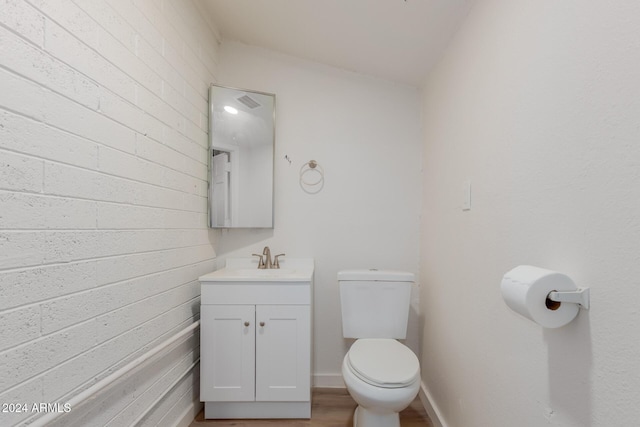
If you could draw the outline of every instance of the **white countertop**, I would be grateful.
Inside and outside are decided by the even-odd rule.
[[[204,275],[199,278],[199,281],[204,283],[209,282],[310,282],[313,276],[314,270],[314,260],[310,258],[280,258],[280,269],[257,269],[258,262],[256,258],[232,258],[226,260],[226,267]]]

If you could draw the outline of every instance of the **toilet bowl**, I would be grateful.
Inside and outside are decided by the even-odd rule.
[[[351,396],[356,402],[358,406],[354,415],[354,427],[400,427],[399,412],[406,408],[416,396],[420,387],[420,373],[418,359],[410,349],[393,339],[360,339],[355,342],[343,360],[342,369],[343,379]]]
[[[338,273],[340,288],[343,337],[356,339],[344,358],[342,366],[343,379],[348,391],[358,405],[354,414],[354,427],[400,427],[399,412],[407,407],[417,395],[420,387],[420,368],[418,358],[409,348],[396,340],[406,338],[410,298],[414,275],[410,273],[390,270],[372,270],[344,270]]]

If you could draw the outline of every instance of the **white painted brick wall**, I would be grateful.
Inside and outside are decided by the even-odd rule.
[[[207,87],[217,79],[217,33],[206,23],[193,0],[0,0],[0,403],[61,403],[194,322],[199,316],[199,276],[214,269],[213,238],[206,226],[207,162]],[[154,362],[119,383],[94,403],[74,408],[53,425],[124,425],[136,419],[163,393],[170,391],[146,416],[144,425],[169,425],[193,406],[198,386],[197,368],[169,391],[170,386],[199,356],[199,342],[197,333]],[[38,414],[0,413],[0,426],[21,425],[34,419]]]

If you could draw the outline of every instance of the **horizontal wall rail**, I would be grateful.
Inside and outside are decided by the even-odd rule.
[[[125,375],[152,358],[200,326],[200,321],[198,320],[178,333],[142,355],[80,393],[68,401],[69,406],[72,408],[92,399],[101,391]],[[51,412],[42,417],[36,419],[33,423],[29,424],[30,427],[44,427],[65,413],[59,412]]]

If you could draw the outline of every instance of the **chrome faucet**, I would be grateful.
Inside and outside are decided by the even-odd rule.
[[[251,255],[259,257],[258,269],[280,269],[278,257],[285,256],[285,254],[279,254],[275,256],[272,262],[270,248],[266,245],[262,254],[253,254]]]

